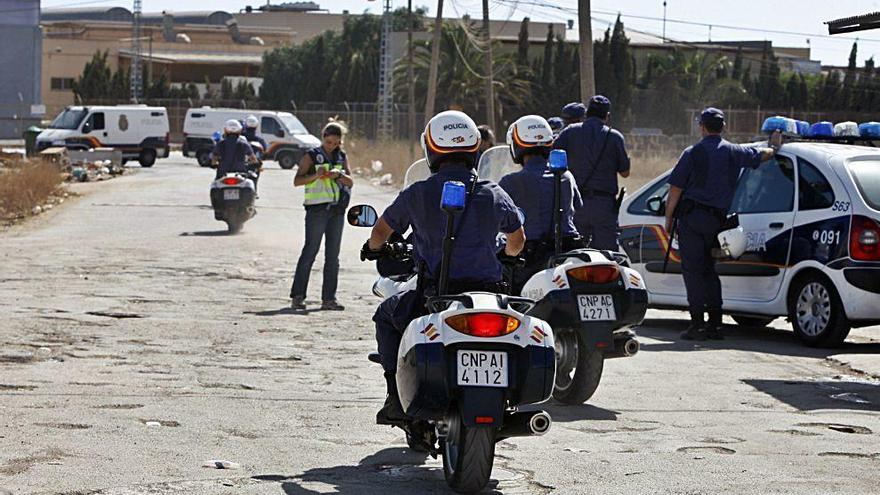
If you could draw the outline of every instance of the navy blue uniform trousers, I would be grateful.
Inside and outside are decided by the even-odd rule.
[[[424,304],[424,298],[419,296],[418,291],[410,290],[391,296],[379,305],[372,320],[376,323],[376,338],[383,368],[385,372],[396,373],[398,352],[403,333],[412,320],[427,313]]]
[[[710,211],[700,208],[695,208],[678,219],[679,247],[683,277],[686,289],[689,307],[692,315],[701,314],[705,311],[720,310],[722,306],[722,296],[720,280],[715,268],[715,260],[711,254],[711,250],[717,246],[717,237],[723,221]]]
[[[575,212],[575,225],[579,233],[586,239],[591,239],[589,247],[596,249],[619,251],[618,238],[618,216],[615,199],[611,196],[585,196],[583,198],[583,207]]]

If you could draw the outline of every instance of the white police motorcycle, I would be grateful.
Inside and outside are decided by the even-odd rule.
[[[532,276],[525,284],[519,295],[537,301],[529,314],[549,322],[554,330],[556,345],[556,378],[553,397],[563,403],[578,404],[585,402],[594,394],[601,380],[605,359],[635,356],[639,349],[639,343],[631,328],[643,322],[647,307],[647,293],[644,281],[638,272],[630,268],[626,254],[593,249],[580,249],[564,252],[561,247],[561,179],[568,167],[565,151],[555,150],[550,155],[549,166],[555,176],[554,211],[555,246],[546,268]],[[520,169],[513,163],[508,146],[498,146],[486,151],[481,158],[478,168],[480,178],[499,182],[502,177]]]
[[[401,427],[406,431],[409,445],[416,450],[442,455],[444,472],[448,485],[457,492],[472,493],[480,490],[488,483],[494,459],[495,443],[505,438],[545,434],[550,429],[551,419],[545,411],[519,411],[518,407],[543,402],[549,398],[553,387],[555,366],[554,336],[551,328],[545,321],[527,314],[534,304],[531,300],[486,292],[446,293],[453,241],[451,225],[455,214],[464,208],[466,192],[464,183],[446,182],[440,203],[448,218],[437,295],[427,298],[428,314],[412,321],[404,332],[398,354],[396,378],[401,405],[408,418]],[[348,222],[354,226],[371,227],[378,221],[375,209],[367,205],[357,205],[348,210]],[[398,246],[385,251],[386,255],[404,258],[412,252],[404,247]],[[416,278],[410,275],[406,282],[414,282]]]

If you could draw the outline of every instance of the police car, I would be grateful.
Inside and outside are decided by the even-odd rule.
[[[844,123],[834,126],[826,121],[811,125],[779,117],[767,120],[763,130],[784,129],[790,137],[775,158],[754,169],[744,169],[740,176],[730,212],[738,212],[740,223],[747,236],[747,252],[737,259],[717,263],[717,269],[722,283],[725,313],[744,326],[765,326],[778,317],[787,316],[798,339],[808,346],[835,346],[843,342],[851,328],[880,324],[880,149],[871,146],[871,141],[880,141],[880,123]],[[664,227],[664,212],[670,170],[647,184],[622,203],[619,220],[622,230],[620,243],[646,281],[652,308],[688,308],[676,241],[669,251],[670,238]]]

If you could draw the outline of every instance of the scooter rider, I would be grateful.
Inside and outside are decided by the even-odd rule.
[[[546,164],[553,145],[553,134],[549,124],[542,116],[530,115],[520,118],[509,127],[507,137],[513,161],[523,167],[521,171],[505,175],[498,183],[524,212],[525,220],[524,230],[527,240],[525,250],[526,266],[513,269],[512,292],[516,295],[532,275],[545,268],[546,262],[553,253],[555,232],[553,220],[555,179]],[[574,223],[574,213],[583,203],[572,174],[566,171],[562,178],[562,189],[561,204],[563,212],[561,223],[564,251],[584,246]]]
[[[264,154],[268,149],[268,145],[264,138],[263,138],[257,134],[257,129],[259,125],[259,119],[254,115],[249,115],[245,120],[244,130],[243,134],[249,143],[252,142],[257,142],[262,146]]]
[[[416,261],[424,266],[426,292],[433,292],[439,276],[447,218],[439,206],[444,183],[448,181],[461,181],[469,191],[464,211],[458,215],[455,224],[456,236],[449,276],[449,293],[477,290],[498,292],[502,287],[502,267],[496,255],[496,236],[498,232],[507,234],[506,255],[515,256],[524,248],[525,236],[517,208],[507,193],[494,183],[480,180],[475,176],[476,158],[480,144],[480,134],[474,121],[464,113],[456,111],[444,111],[430,120],[422,136],[422,144],[432,176],[405,188],[384,212],[373,229],[369,241],[364,245],[362,256],[370,257],[381,251],[393,233],[405,234],[411,226]],[[384,406],[377,415],[377,424],[397,424],[406,418],[399,401],[395,379],[398,350],[403,332],[411,320],[426,313],[424,294],[408,291],[391,297],[379,305],[373,319],[376,324],[376,337],[386,380],[388,394]]]
[[[257,160],[253,150],[245,138],[241,135],[242,131],[242,125],[238,120],[230,119],[224,124],[224,134],[222,139],[217,142],[212,152],[212,158],[217,169],[215,180],[219,179],[228,173],[237,173],[248,174],[247,163],[254,164]]]

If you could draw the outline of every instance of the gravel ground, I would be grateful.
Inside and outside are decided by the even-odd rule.
[[[257,216],[237,236],[227,236],[210,211],[207,188],[212,172],[178,156],[111,182],[78,188],[83,196],[0,236],[0,493],[129,494],[342,494],[446,493],[440,462],[407,452],[402,432],[372,424],[385,392],[380,370],[365,359],[374,346],[371,316],[377,301],[370,293],[372,266],[358,261],[357,252],[368,232],[346,227],[339,294],[348,311],[293,314],[286,310],[290,278],[303,238],[302,190],[291,189],[292,173],[269,166],[263,178]],[[608,361],[601,387],[589,404],[579,407],[546,404],[556,423],[545,437],[508,440],[498,444],[495,472],[487,493],[522,494],[565,493],[793,493],[880,493],[880,384],[828,356],[880,353],[879,327],[854,331],[842,350],[815,350],[798,346],[782,319],[766,330],[728,326],[728,340],[697,344],[677,341],[685,324],[683,312],[651,311],[639,332],[643,346],[637,357]],[[354,200],[382,208],[392,198],[390,192],[359,184]],[[320,256],[311,289],[313,307],[320,288]]]

